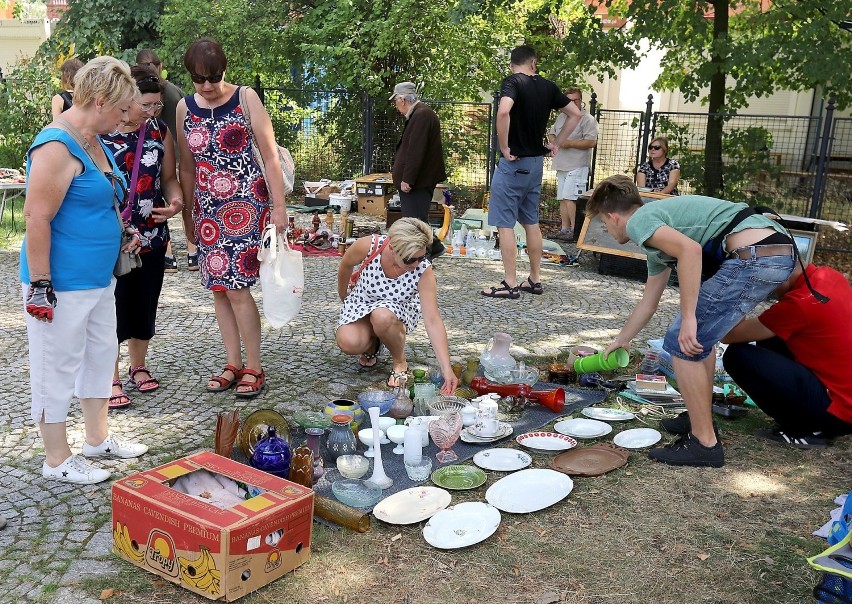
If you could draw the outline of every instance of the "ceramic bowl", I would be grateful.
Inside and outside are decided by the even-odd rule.
[[[362,455],[354,454],[339,456],[336,461],[337,468],[341,475],[348,479],[358,479],[365,475],[369,469],[369,460]]]
[[[358,402],[365,411],[372,407],[378,407],[380,415],[389,411],[395,399],[395,395],[392,391],[370,390],[358,394]]]
[[[373,447],[373,428],[366,428],[358,431],[358,439],[364,444],[369,447]],[[380,441],[384,438],[385,434],[382,430],[379,430],[379,435]]]
[[[332,491],[336,498],[343,503],[352,507],[361,508],[373,506],[381,499],[382,493],[382,489],[378,486],[368,481],[352,479],[336,480],[332,485]]]

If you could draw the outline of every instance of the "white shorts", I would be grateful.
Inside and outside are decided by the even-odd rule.
[[[583,193],[587,190],[587,186],[589,167],[585,167],[569,171],[557,171],[557,187],[556,200],[575,200]]]
[[[118,351],[114,289],[116,279],[112,279],[111,284],[106,288],[56,292],[57,303],[51,323],[40,321],[25,312],[29,349],[32,418],[37,423],[61,423],[66,421],[72,396],[80,398],[106,398],[110,396],[115,363]],[[25,306],[28,285],[22,285]]]

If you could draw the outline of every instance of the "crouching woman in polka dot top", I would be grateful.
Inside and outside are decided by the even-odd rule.
[[[408,370],[404,347],[406,335],[415,328],[421,316],[445,381],[441,393],[452,394],[459,382],[451,368],[446,330],[438,309],[435,274],[426,255],[433,238],[431,227],[415,218],[402,218],[392,224],[387,235],[376,235],[359,238],[347,251],[341,261],[338,272],[338,292],[343,304],[337,324],[336,339],[339,348],[346,354],[359,355],[359,367],[366,369],[376,366],[379,349],[384,345],[392,357],[392,371],[388,381],[388,387],[395,387]],[[350,288],[350,280],[356,267],[361,267],[357,280]]]

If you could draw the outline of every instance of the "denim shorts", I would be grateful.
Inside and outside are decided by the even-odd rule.
[[[543,157],[538,157],[523,157],[511,162],[502,157],[495,169],[492,181],[488,214],[488,224],[495,227],[514,228],[516,222],[526,225],[539,224],[539,203],[543,170]]]
[[[789,277],[794,267],[795,259],[791,256],[770,256],[744,260],[736,258],[725,260],[715,275],[703,283],[700,289],[696,308],[697,338],[703,349],[701,354],[694,356],[683,353],[680,349],[678,339],[682,318],[680,312],[665,335],[663,348],[672,355],[686,360],[699,361],[707,357],[715,345],[735,326]]]

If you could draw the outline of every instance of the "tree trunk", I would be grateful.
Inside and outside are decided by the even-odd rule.
[[[720,115],[725,99],[726,73],[723,65],[725,58],[714,51],[711,62],[716,69],[711,78],[705,145],[704,172],[704,186],[706,194],[710,196],[718,196],[723,188],[722,139],[723,121]],[[714,43],[720,39],[727,38],[729,17],[729,0],[710,0],[714,7],[713,38]]]

